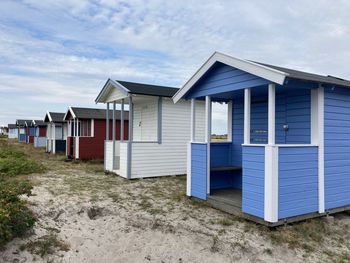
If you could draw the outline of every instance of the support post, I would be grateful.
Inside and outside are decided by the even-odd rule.
[[[117,102],[113,101],[113,111],[112,115],[113,117],[112,124],[112,156],[112,170],[114,170],[115,166],[115,148],[116,132],[116,103]]]
[[[131,179],[131,172],[132,164],[131,166],[132,160],[132,150],[133,132],[133,104],[132,97],[130,94],[129,99],[129,128],[128,132],[129,132],[128,136],[128,140],[127,157],[127,178],[130,179]]]
[[[268,144],[270,145],[274,145],[275,143],[275,93],[276,89],[275,88],[275,84],[271,83],[268,87]]]
[[[324,213],[325,211],[325,199],[324,166],[324,88],[320,85],[319,84],[318,93],[318,104],[317,102],[318,108],[318,154],[318,185],[319,205],[319,213]]]
[[[162,97],[158,97],[158,115],[157,132],[157,138],[158,144],[161,144],[162,142],[162,107],[163,99]]]
[[[55,124],[52,124],[51,129],[53,129],[52,144],[52,149],[51,149],[53,154],[57,153],[56,152],[56,128]]]
[[[124,99],[121,100],[121,105],[120,120],[120,141],[123,142],[124,140]]]
[[[195,119],[196,117],[195,112],[196,104],[195,106],[196,102],[195,99],[191,99],[191,142],[194,142],[195,140]]]
[[[206,96],[205,99],[205,105],[206,131],[205,141],[207,145],[207,170],[207,193],[209,196],[210,192],[210,152],[211,132],[211,100],[210,96]]]
[[[251,112],[251,89],[247,88],[244,91],[244,144],[250,144],[250,122],[251,116],[250,118]]]
[[[109,120],[110,122],[109,113],[109,104],[107,101],[106,106],[106,141],[109,141],[110,138],[109,133]]]

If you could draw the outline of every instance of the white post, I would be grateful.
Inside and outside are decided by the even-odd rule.
[[[206,128],[206,132],[205,141],[207,144],[207,194],[210,194],[210,152],[211,132],[211,100],[210,96],[206,96],[205,99],[205,105]]]
[[[244,91],[244,144],[250,144],[250,122],[251,116],[250,118],[251,112],[251,89],[247,88]]]
[[[132,174],[131,175],[132,161],[132,151],[133,133],[133,106],[132,97],[130,94],[129,99],[129,118],[128,139],[127,158],[127,178],[130,179]]]
[[[120,141],[123,142],[124,140],[124,99],[121,100],[121,105],[120,120]]]
[[[116,111],[115,113],[116,107],[116,103],[117,102],[113,101],[113,112],[112,114],[113,118],[112,123],[112,154],[112,167],[113,171],[115,167],[115,148],[116,132]]]
[[[195,99],[191,99],[191,142],[194,142],[195,140],[195,127],[196,129],[195,124],[195,103],[196,103]]]
[[[270,145],[274,145],[275,143],[275,93],[276,89],[275,88],[275,84],[271,83],[268,87],[268,144]]]
[[[319,192],[318,190],[319,198],[319,213],[324,213],[325,211],[325,205],[324,172],[324,88],[320,85],[319,84],[318,93],[318,186]]]
[[[110,136],[109,135],[109,120],[110,122],[109,113],[109,104],[107,101],[106,106],[106,141],[109,141]]]
[[[77,136],[76,135],[76,121],[77,120],[73,119],[73,137]]]
[[[227,131],[227,141],[232,141],[232,119],[233,103],[231,99],[227,104],[228,110],[228,115],[227,126],[228,124]]]
[[[53,134],[52,138],[53,136],[52,143],[52,153],[55,154],[56,152],[56,131],[55,127],[56,128],[55,124],[52,124],[51,128],[53,129]]]

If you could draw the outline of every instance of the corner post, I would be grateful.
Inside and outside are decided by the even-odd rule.
[[[123,142],[124,140],[124,99],[121,100],[121,105],[120,120],[120,142]]]
[[[211,98],[210,96],[206,96],[205,99],[205,115],[206,123],[205,121],[206,129],[205,138],[205,142],[207,145],[207,170],[207,192],[208,196],[210,193],[210,152],[211,132]]]
[[[106,141],[109,141],[110,137],[109,132],[109,123],[110,119],[109,114],[109,104],[107,101],[106,106]]]
[[[264,196],[264,220],[270,222],[278,222],[278,160],[279,153],[278,148],[275,144],[275,97],[276,90],[275,85],[276,84],[272,83],[268,85],[268,143],[265,147],[265,161]]]
[[[112,170],[114,170],[115,166],[115,148],[116,132],[116,112],[115,114],[116,108],[116,103],[117,102],[113,101],[113,111],[112,115],[113,117],[112,124]]]
[[[187,171],[186,190],[186,194],[187,196],[191,196],[191,192],[192,178],[191,174],[192,158],[192,144],[195,140],[195,104],[196,102],[194,98],[192,99],[191,100],[191,133],[190,142],[188,142],[187,147]]]
[[[195,111],[195,107],[196,109],[195,105],[196,103],[195,99],[191,99],[191,142],[194,142],[195,140],[195,117],[196,119]]]
[[[251,90],[250,88],[246,88],[245,90],[244,88],[244,144],[250,144],[250,122],[251,116],[250,118],[251,112]]]
[[[129,131],[128,138],[127,157],[127,178],[130,179],[131,179],[131,171],[132,165],[131,167],[132,157],[132,150],[133,132],[133,104],[132,97],[130,94],[129,99],[129,128],[128,133]]]
[[[319,213],[324,213],[325,211],[325,193],[324,172],[324,89],[325,88],[320,85],[319,84],[318,93],[318,100],[317,104],[318,110],[318,147],[319,145],[318,154],[318,185],[319,205]]]

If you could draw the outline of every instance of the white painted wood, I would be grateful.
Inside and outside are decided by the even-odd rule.
[[[210,194],[210,152],[211,134],[211,125],[212,117],[211,119],[212,112],[211,114],[212,109],[211,108],[212,105],[210,96],[206,96],[205,98],[205,102],[206,122],[206,137],[205,137],[207,145],[207,194]]]
[[[120,128],[120,141],[123,142],[124,140],[124,114],[125,102],[123,98],[121,101],[121,102],[120,123],[121,121]]]
[[[105,141],[105,170],[111,172],[112,172],[117,169],[115,169],[113,167],[113,141],[109,140],[110,141]],[[115,155],[116,157],[120,157],[120,142],[118,141],[116,141],[115,146]],[[121,167],[119,162],[114,164],[116,165],[116,168],[117,168]],[[118,159],[120,158],[115,158]]]
[[[56,138],[56,128],[55,124],[52,124],[52,133],[53,131],[52,138],[53,138],[52,141],[53,142],[52,145],[52,153],[55,154],[56,152],[56,142],[55,144]]]
[[[319,198],[319,213],[324,213],[325,211],[325,202],[324,169],[324,88],[320,85],[318,89],[318,143],[319,147],[318,152],[318,186],[319,192],[318,190]]]
[[[276,98],[275,92],[276,94],[275,84],[272,83],[268,85],[268,144],[270,145],[274,145],[275,143],[275,96]]]
[[[278,147],[271,145],[265,145],[265,168],[264,191],[264,220],[270,222],[278,222]]]
[[[188,142],[187,147],[187,166],[186,189],[186,194],[187,196],[191,196],[191,169],[192,165],[191,161],[192,153],[191,151],[192,147],[192,143],[190,142]],[[191,103],[191,107],[193,104],[194,103]],[[191,122],[193,122],[192,120]]]
[[[191,120],[190,116],[191,109],[191,105],[190,101],[182,100],[175,104],[174,104],[170,98],[163,98],[163,120],[162,124],[163,128],[162,135],[162,144],[158,144],[157,142],[137,143],[132,143],[132,161],[131,178],[140,178],[160,176],[187,174],[187,144],[190,140],[191,130]],[[196,130],[196,134],[201,136],[204,140],[205,120],[204,112],[205,104],[202,102],[196,105],[196,119],[201,121],[198,126],[202,127],[201,131]],[[121,149],[121,166],[122,168],[123,158],[122,146]]]
[[[115,152],[116,136],[116,103],[117,102],[113,101],[113,105],[112,122],[112,136],[113,148],[112,146],[113,154],[113,164],[112,166],[114,170],[115,166]]]
[[[98,96],[95,100],[96,103],[103,103],[116,101],[127,97],[129,92],[129,90],[123,86],[123,85],[116,81],[110,79],[109,78]]]
[[[191,88],[216,62],[220,62],[230,66],[252,74],[282,85],[289,74],[278,70],[249,61],[229,56],[218,52],[214,52],[214,53],[197,71],[185,84],[173,97],[174,102],[177,103]]]
[[[191,140],[189,141],[194,142],[195,140],[195,121],[196,117],[195,113],[196,107],[196,103],[195,99],[191,99]]]
[[[75,143],[76,147],[75,150],[76,148],[75,155],[75,159],[79,159],[79,136],[75,137]]]
[[[248,89],[248,88],[244,90],[244,144],[250,144],[250,129],[251,111],[251,89]]]
[[[232,101],[229,101],[227,105],[228,109],[228,113],[227,128],[227,141],[232,141],[232,120],[233,114],[232,116],[233,110],[233,105]]]
[[[110,127],[110,119],[109,112],[110,108],[109,105],[110,107],[109,103],[106,103],[106,136],[105,140],[108,140],[106,141],[110,140],[109,129],[110,131],[109,125]]]
[[[91,119],[91,137],[94,137],[95,126],[94,125],[94,119]]]
[[[133,105],[134,114],[133,125],[133,141],[151,141],[158,142],[158,135],[157,137],[158,130],[158,97],[144,96],[139,96],[133,100],[134,104]]]
[[[132,178],[132,174],[133,170],[132,164],[134,163],[132,152],[133,154],[133,149],[132,145],[134,138],[134,106],[133,97],[131,96],[129,96],[129,128],[128,133],[129,131],[128,137],[129,137],[127,146],[126,151],[126,157],[124,157],[126,160],[126,176],[128,179]]]

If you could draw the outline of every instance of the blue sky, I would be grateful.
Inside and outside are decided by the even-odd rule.
[[[78,0],[58,0],[46,1],[30,0],[14,1],[0,0],[0,125],[14,122],[16,118],[43,118],[46,111],[64,111],[71,105],[95,107],[94,100],[107,78],[120,79],[180,87],[215,50],[239,57],[324,74],[328,74],[350,79],[350,44],[349,1],[286,1],[181,1],[139,0],[123,1],[101,0],[82,1]],[[214,113],[218,133],[224,128],[223,109],[217,108]]]

